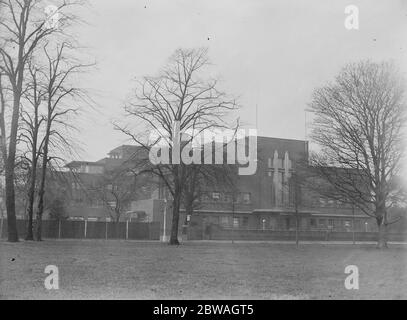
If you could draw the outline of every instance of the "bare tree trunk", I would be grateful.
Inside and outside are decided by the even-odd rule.
[[[9,163],[12,161],[7,161],[6,168],[6,175],[5,179],[6,185],[6,207],[7,213],[8,235],[8,242],[18,242],[17,222],[16,221],[15,208],[14,173],[14,163]]]
[[[120,238],[119,235],[119,225],[121,213],[120,211],[116,211],[115,224],[115,238]]]
[[[50,129],[50,125],[48,123],[47,128],[47,130],[45,139],[43,156],[42,167],[41,178],[38,197],[39,195],[38,206],[36,216],[36,240],[38,241],[42,241],[42,217],[44,209],[44,200],[45,188],[46,178],[48,159],[48,149]]]
[[[378,230],[378,239],[377,248],[380,249],[386,248],[388,247],[387,242],[387,229],[386,220],[384,216],[384,215],[377,218]]]
[[[36,229],[35,227],[36,239],[38,241],[42,241],[42,216],[44,208],[44,204],[45,182],[46,169],[43,168],[42,172],[40,189],[39,192],[39,198],[37,211],[36,216]]]
[[[5,111],[6,105],[3,91],[2,80],[2,75],[0,72],[0,108],[1,106],[0,115],[0,151],[2,154],[2,158],[4,167],[7,161],[7,146],[5,120]]]
[[[296,235],[295,233],[296,237],[296,246],[298,249],[299,243],[299,221],[298,210],[296,210]]]
[[[4,166],[6,182],[6,202],[8,229],[8,242],[17,242],[18,240],[17,225],[15,213],[15,209],[14,178],[14,161],[8,157],[7,148],[6,130],[5,121],[5,107],[6,107],[2,83],[2,76],[0,73],[0,101],[1,105],[0,120],[0,130],[1,138],[0,136],[2,158]],[[15,146],[14,148],[14,156],[15,154]],[[13,118],[15,115],[13,112]]]
[[[171,234],[169,244],[172,245],[179,245],[178,236],[179,216],[180,209],[181,195],[181,191],[177,192],[175,192],[174,196],[172,212],[172,219]]]
[[[8,242],[18,242],[18,237],[16,217],[15,204],[15,188],[14,184],[15,174],[15,160],[16,152],[17,136],[18,124],[19,112],[20,98],[21,94],[16,93],[13,105],[13,111],[11,125],[11,130],[9,146],[7,160],[5,164],[5,178],[6,200],[7,215],[8,231]]]
[[[30,241],[34,240],[33,233],[33,217],[34,205],[36,177],[37,165],[35,151],[33,151],[32,164],[31,174],[30,179],[30,184],[28,193],[28,197],[27,212],[28,217],[27,234],[25,240]]]

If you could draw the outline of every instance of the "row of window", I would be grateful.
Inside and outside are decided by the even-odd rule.
[[[329,219],[319,218],[321,219],[311,218],[310,221],[310,226],[316,228],[326,228],[331,229],[342,228],[349,229],[347,228],[352,228],[353,222],[353,220],[349,219],[350,220]],[[354,221],[355,226],[354,226],[356,230],[359,230],[363,228],[365,224],[362,220],[356,219]]]
[[[301,218],[300,224],[301,228],[308,229],[335,230],[346,230],[351,231],[353,228],[353,220],[343,219],[310,218]],[[248,216],[231,216],[225,215],[223,216],[208,216],[204,218],[204,223],[207,225],[211,224],[218,225],[223,227],[246,228],[248,227]],[[288,217],[278,221],[274,219],[268,219],[264,218],[260,220],[260,224],[258,227],[262,229],[283,229],[290,230],[295,228],[295,218],[291,217]],[[366,231],[367,227],[367,222],[359,219],[354,219],[355,224],[354,229],[361,231]]]
[[[229,216],[211,216],[205,218],[205,223],[208,224],[212,224],[219,225],[223,227],[228,227],[232,226],[236,228],[243,227],[247,227],[248,225],[248,217],[242,216],[233,217]]]
[[[232,203],[233,199],[233,194],[229,193],[221,192],[206,192],[201,195],[200,201],[201,199],[201,202],[217,202]],[[235,203],[251,204],[251,194],[246,192],[242,192],[235,195]]]

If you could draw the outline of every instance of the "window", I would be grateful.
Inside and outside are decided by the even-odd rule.
[[[243,193],[242,195],[243,203],[247,204],[251,203],[251,194],[249,193]]]
[[[291,220],[288,216],[286,219],[285,217],[286,230],[290,230]]]
[[[221,197],[223,202],[230,203],[232,202],[232,196],[230,194],[226,193],[222,193]]]
[[[310,220],[310,226],[312,227],[316,227],[316,219],[312,218]]]
[[[248,217],[243,217],[242,221],[242,225],[243,227],[247,227],[248,225]]]
[[[212,195],[212,199],[216,201],[220,200],[220,193],[218,192],[213,192]]]
[[[307,219],[305,218],[301,218],[300,221],[300,227],[303,229],[307,229]]]
[[[272,207],[273,205],[274,207],[276,203],[275,198],[275,190],[274,183],[271,183],[271,196],[270,198]]]
[[[217,216],[210,216],[209,219],[209,223],[215,224],[218,225],[219,223],[219,217]]]
[[[221,216],[220,219],[220,224],[223,226],[228,226],[229,224],[229,220],[227,216]]]
[[[279,172],[279,182],[282,187],[280,192],[281,194],[281,203],[279,203],[279,205],[284,204],[287,199],[286,198],[285,194],[286,192],[286,188],[284,187],[285,179],[285,175],[284,170],[283,172]]]
[[[80,188],[80,184],[76,182],[72,182],[72,189],[73,189],[76,190],[74,189],[79,190]]]
[[[90,206],[93,208],[97,208],[101,206],[102,206],[101,203],[102,202],[98,199],[90,199],[89,202],[90,202]]]
[[[207,193],[203,193],[201,196],[201,202],[209,202],[210,200],[210,195]]]
[[[319,227],[325,227],[326,225],[326,219],[319,219],[318,221]]]
[[[71,216],[73,217],[69,217],[69,220],[79,221],[78,220],[80,221],[85,219],[81,216]]]
[[[233,226],[234,228],[238,228],[239,226],[239,218],[234,218],[233,221]]]
[[[261,219],[261,226],[262,230],[265,230],[266,228],[266,219],[262,218],[264,219]]]

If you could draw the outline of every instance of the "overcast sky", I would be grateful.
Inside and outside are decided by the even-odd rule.
[[[83,18],[89,23],[78,31],[82,43],[90,48],[90,53],[98,63],[97,69],[87,75],[86,85],[99,105],[98,111],[87,112],[86,126],[82,123],[83,158],[87,160],[97,160],[105,156],[107,152],[117,146],[128,142],[125,137],[112,129],[111,120],[120,118],[123,113],[123,102],[129,94],[134,84],[132,79],[146,75],[154,75],[175,49],[207,46],[213,66],[213,72],[222,79],[222,88],[229,93],[240,97],[243,108],[237,115],[246,123],[254,127],[256,123],[255,109],[258,104],[258,130],[260,135],[285,138],[305,139],[304,111],[314,89],[333,79],[343,65],[352,61],[368,58],[375,61],[392,58],[403,71],[407,71],[407,0],[337,0],[333,1],[319,0],[170,0],[91,0],[91,9],[83,11]],[[344,26],[346,6],[352,4],[359,7],[359,30],[347,30]]]

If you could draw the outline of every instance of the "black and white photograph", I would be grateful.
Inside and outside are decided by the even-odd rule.
[[[153,319],[192,319],[242,316],[249,319],[260,314],[253,301],[288,300],[406,300],[407,292],[407,0],[72,0],[0,0],[0,300],[115,300],[150,301],[146,314]]]

